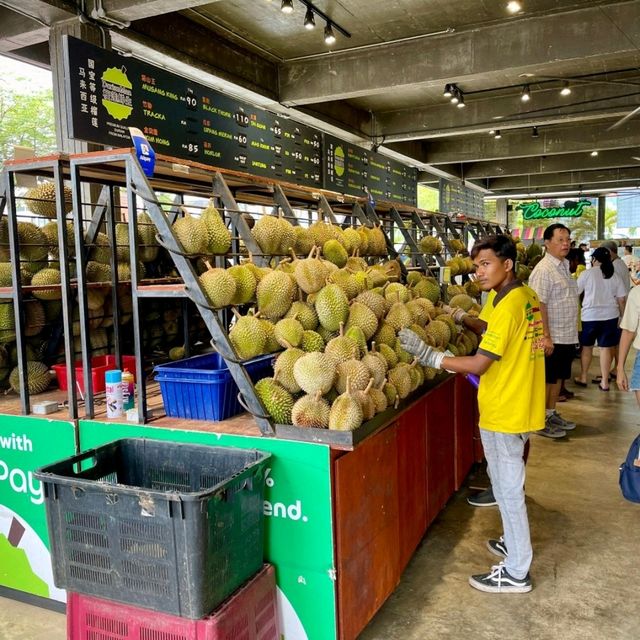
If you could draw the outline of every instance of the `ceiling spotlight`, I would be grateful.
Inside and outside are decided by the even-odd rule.
[[[459,102],[460,98],[460,90],[456,87],[454,85],[452,92],[452,96],[450,100],[452,104],[456,104]]]
[[[325,27],[324,32],[324,40],[327,45],[335,44],[336,38],[332,28],[332,24],[328,22]]]
[[[494,134],[494,138],[497,139],[501,139],[501,134],[500,130],[496,130]]]
[[[532,130],[532,137],[534,138],[538,138],[539,136],[538,127],[536,126],[534,126]]]
[[[491,130],[488,132],[490,136],[494,136],[495,134],[495,130],[491,129],[493,130]]]
[[[281,5],[281,11],[286,14],[290,14],[292,13],[294,9],[293,4],[293,0],[282,0]]]
[[[562,89],[561,88],[560,95],[563,96],[567,96],[571,94],[571,89],[568,82],[565,82]]]
[[[526,102],[528,102],[531,98],[530,90],[529,85],[525,85],[523,88],[521,95],[521,101]]]
[[[465,106],[464,96],[463,96],[461,92],[459,95],[457,106],[459,108],[464,108]]]
[[[305,14],[304,23],[305,29],[310,30],[315,29],[315,18],[312,10],[309,6]]]
[[[599,152],[597,150],[593,150],[595,151],[592,151],[590,155],[593,157],[595,157],[599,155]]]
[[[506,7],[509,12],[513,14],[520,12],[522,10],[522,6],[520,2],[516,0],[511,0],[507,3]]]
[[[446,98],[451,98],[453,94],[453,92],[455,85],[450,84],[446,84],[444,89],[443,96]]]

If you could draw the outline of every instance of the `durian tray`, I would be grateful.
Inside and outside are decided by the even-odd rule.
[[[275,424],[275,436],[281,439],[296,440],[333,445],[337,447],[352,449],[359,443],[372,434],[392,422],[402,409],[402,405],[397,409],[390,408],[378,414],[372,419],[364,423],[357,429],[353,431],[344,431],[314,428],[304,428],[281,424]]]

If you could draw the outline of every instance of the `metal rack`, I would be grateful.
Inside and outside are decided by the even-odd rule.
[[[257,396],[243,362],[239,360],[228,338],[229,311],[211,308],[190,257],[186,256],[171,227],[187,195],[213,198],[232,234],[232,249],[226,256],[216,256],[217,266],[227,266],[250,254],[257,265],[266,265],[273,257],[263,255],[252,234],[244,215],[249,207],[262,207],[262,215],[281,215],[295,225],[325,219],[344,228],[351,225],[381,226],[387,247],[387,255],[367,257],[369,263],[388,258],[398,258],[403,272],[413,268],[429,272],[432,266],[418,247],[423,233],[437,233],[450,256],[455,254],[449,243],[450,237],[467,239],[489,229],[485,222],[471,225],[451,221],[445,216],[402,205],[346,196],[228,171],[223,172],[205,165],[158,156],[154,179],[147,179],[131,149],[90,153],[71,157],[58,156],[43,163],[14,163],[5,173],[7,211],[15,226],[13,174],[18,171],[40,171],[53,176],[58,189],[58,210],[63,211],[62,188],[64,178],[70,179],[72,188],[78,290],[86,416],[93,417],[87,293],[91,286],[86,279],[87,248],[95,241],[99,228],[106,228],[111,250],[113,324],[117,325],[119,311],[117,266],[115,252],[116,190],[126,190],[127,201],[131,281],[134,353],[136,359],[137,395],[138,423],[148,422],[146,375],[140,306],[147,299],[181,300],[185,306],[193,302],[205,325],[214,347],[225,360],[249,411],[254,416],[262,435],[292,437],[293,426],[274,424]],[[159,244],[167,251],[178,277],[172,281],[143,279],[138,267],[137,212],[143,209],[147,212],[155,228]],[[58,215],[58,234],[63,275],[64,326],[71,327],[71,277],[67,266],[66,219]],[[73,366],[67,368],[70,415],[77,416]],[[73,341],[65,335],[65,354],[67,362],[73,362]],[[121,358],[121,343],[116,330],[115,347],[118,363]],[[100,193],[93,204],[85,195],[92,189],[96,192]],[[14,299],[19,310],[22,294],[17,286]],[[159,194],[170,194],[173,199],[168,204],[160,199]],[[24,344],[19,365],[25,376]],[[359,430],[361,438],[375,426],[376,418],[370,428]],[[87,208],[91,213],[88,225],[82,214]],[[435,259],[440,266],[447,257],[438,254]],[[29,412],[28,397],[22,407],[24,414]],[[336,438],[347,437],[337,432]]]

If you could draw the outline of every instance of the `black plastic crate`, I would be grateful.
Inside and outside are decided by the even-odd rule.
[[[35,474],[44,484],[45,498],[55,585],[61,588],[191,618],[202,618],[261,568],[263,560],[263,502],[265,470],[270,454],[255,450],[215,447],[141,439],[122,439],[42,468]]]

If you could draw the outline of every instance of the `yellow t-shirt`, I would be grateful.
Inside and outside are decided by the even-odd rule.
[[[515,281],[497,294],[490,296],[480,316],[489,323],[477,351],[495,360],[481,377],[478,393],[479,414],[479,425],[482,429],[507,433],[522,433],[543,429],[545,420],[545,365],[543,345],[543,329],[538,298],[532,289]]]

